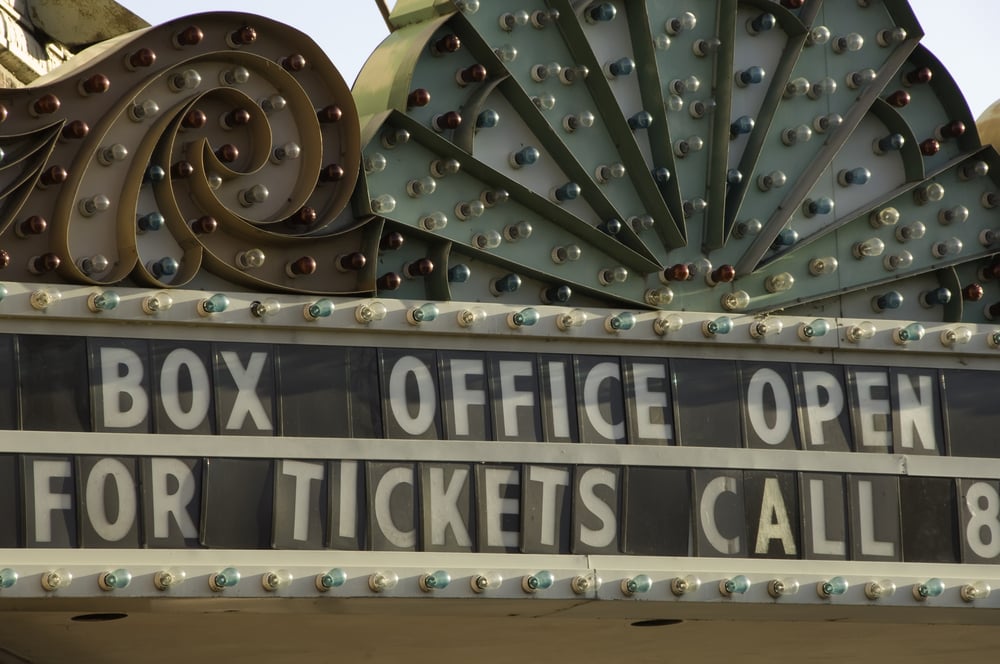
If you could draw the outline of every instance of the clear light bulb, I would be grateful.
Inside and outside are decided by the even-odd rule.
[[[797,593],[799,589],[799,584],[797,580],[791,579],[773,579],[768,583],[767,588],[769,595],[776,599],[781,597],[793,595]]]
[[[383,320],[387,314],[387,308],[380,302],[371,302],[371,303],[359,305],[355,311],[355,318],[358,323],[365,324]]]
[[[773,293],[779,293],[791,290],[794,285],[795,280],[792,274],[787,272],[783,272],[768,277],[765,281],[765,287],[768,292]]]
[[[395,572],[389,571],[381,571],[373,573],[369,576],[368,583],[369,587],[372,592],[379,593],[385,592],[394,589],[398,583],[398,577]]]
[[[382,194],[370,201],[372,211],[376,214],[388,214],[395,210],[396,204],[395,198],[388,194]]]
[[[908,251],[903,250],[898,253],[886,255],[883,259],[884,268],[888,271],[892,271],[909,268],[913,262],[913,255]]]
[[[628,278],[629,274],[627,269],[622,266],[616,266],[618,267],[604,269],[598,274],[598,279],[602,286],[608,286],[614,284],[620,284],[625,282]]]
[[[972,602],[988,598],[991,592],[991,587],[986,581],[977,581],[977,582],[966,584],[960,587],[960,595],[964,602]]]
[[[461,310],[457,317],[457,321],[460,327],[467,328],[480,324],[485,321],[487,316],[485,310],[478,308]]]
[[[182,583],[186,580],[186,573],[184,570],[175,568],[168,568],[155,573],[153,577],[154,586],[157,590],[164,591]]]
[[[555,318],[558,329],[564,331],[568,331],[574,327],[581,327],[588,321],[588,314],[582,310],[576,309],[559,315]]]
[[[910,224],[898,227],[895,234],[898,241],[905,242],[912,240],[920,239],[924,237],[926,233],[926,227],[921,221],[917,221]]]
[[[420,224],[423,229],[430,232],[438,231],[443,229],[447,226],[448,220],[447,216],[443,213],[439,211],[435,211],[421,218]]]
[[[494,230],[491,230],[484,233],[478,233],[473,236],[472,241],[473,246],[481,250],[495,249],[501,245],[502,241],[502,237],[500,233]]]
[[[471,576],[470,580],[470,584],[473,591],[477,593],[481,593],[492,590],[496,590],[501,586],[503,579],[502,575],[493,571]]]
[[[789,128],[782,132],[782,140],[784,144],[790,146],[807,142],[812,138],[813,133],[811,128],[807,124],[802,124],[795,127]]]
[[[959,255],[963,249],[963,244],[961,240],[955,236],[944,241],[935,243],[932,247],[932,255],[937,259],[953,257]]]
[[[862,49],[864,44],[864,38],[859,33],[851,33],[847,35],[835,38],[832,43],[832,47],[835,53],[841,54],[848,52],[856,52]]]
[[[681,596],[695,592],[700,588],[701,582],[698,577],[689,575],[684,577],[676,577],[672,579],[670,584],[671,592],[677,596]]]
[[[819,276],[833,274],[837,270],[839,263],[835,257],[823,257],[812,259],[809,263],[808,268],[810,273],[814,276]]]
[[[875,325],[870,322],[866,321],[859,324],[850,326],[845,333],[848,341],[852,343],[859,343],[864,340],[873,338],[877,330]]]
[[[871,600],[876,600],[889,597],[895,592],[896,588],[895,584],[891,580],[885,579],[874,581],[869,582],[865,585],[864,590],[866,597]]]
[[[870,238],[862,242],[855,243],[852,248],[852,252],[855,257],[859,259],[869,257],[875,257],[879,256],[884,252],[885,246],[883,240],[877,238]]]
[[[674,295],[673,291],[667,287],[647,289],[644,295],[644,301],[651,306],[658,307],[668,306],[673,301]]]
[[[751,299],[748,292],[742,290],[738,290],[722,295],[720,302],[722,307],[728,311],[740,311],[744,310],[749,306]]]
[[[269,592],[274,592],[286,587],[293,581],[293,576],[288,570],[282,569],[268,572],[262,575],[261,580],[261,584],[263,589]]]

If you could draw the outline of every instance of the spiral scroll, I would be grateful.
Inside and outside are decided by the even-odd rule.
[[[0,175],[3,278],[28,281],[62,280],[102,285],[128,283],[158,287],[200,286],[221,280],[261,290],[312,293],[354,293],[374,290],[373,266],[365,264],[378,239],[349,209],[359,170],[360,141],[357,112],[346,83],[316,44],[287,26],[252,15],[213,13],[193,16],[119,38],[79,55],[71,67],[33,87],[3,92]]]

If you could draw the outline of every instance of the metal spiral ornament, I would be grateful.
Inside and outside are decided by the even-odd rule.
[[[203,287],[222,281],[268,291],[335,293],[365,292],[374,287],[362,259],[337,270],[338,257],[372,254],[374,242],[349,210],[357,177],[360,146],[357,113],[347,85],[317,45],[289,27],[252,15],[214,13],[185,18],[105,43],[80,55],[62,75],[27,89],[3,91],[4,122],[0,127],[4,268],[3,278],[43,282],[50,279],[96,284],[131,283],[156,287]]]
[[[406,237],[404,247],[379,259],[381,275],[388,277],[421,259],[435,264],[422,278],[385,279],[401,297],[455,299],[731,313],[984,322],[999,314],[997,152],[981,145],[971,114],[955,82],[920,41],[923,32],[907,2],[891,0],[719,0],[715,3],[545,0],[449,2],[401,3],[388,18],[395,30],[370,59],[354,87],[363,126],[363,187],[356,206],[386,220],[386,229]]]

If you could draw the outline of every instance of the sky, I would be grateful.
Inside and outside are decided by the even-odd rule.
[[[200,12],[230,10],[259,14],[295,27],[307,34],[320,44],[348,83],[353,82],[368,56],[388,33],[375,0],[336,0],[323,4],[326,9],[318,10],[313,2],[276,2],[263,0],[117,0],[151,24],[159,24],[171,19]],[[911,0],[911,4],[926,34],[922,43],[930,49],[951,73],[964,93],[974,117],[978,117],[989,105],[1000,98],[1000,77],[997,73],[997,65],[1000,61],[1000,42],[997,38],[996,27],[1000,22],[1000,2],[992,0]]]

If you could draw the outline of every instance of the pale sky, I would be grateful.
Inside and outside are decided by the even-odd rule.
[[[153,25],[173,18],[201,12],[227,10],[254,13],[291,25],[305,32],[321,45],[350,85],[368,56],[388,33],[374,0],[335,0],[325,3],[248,0],[117,0]],[[1000,76],[996,73],[1000,58],[1000,44],[995,26],[1000,25],[1000,2],[993,0],[911,0],[911,4],[926,34],[923,42],[942,62],[959,84],[975,117],[1000,97]]]

